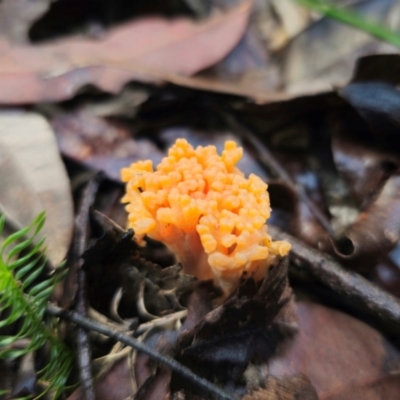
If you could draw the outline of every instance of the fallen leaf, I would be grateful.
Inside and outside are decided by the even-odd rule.
[[[384,141],[390,146],[396,146],[391,150],[400,149],[400,140],[399,136],[400,126],[400,114],[399,110],[400,98],[400,94],[396,86],[381,82],[369,81],[371,82],[353,83],[340,90],[340,94],[354,107],[365,121],[370,129],[380,141]]]
[[[135,392],[134,382],[132,378],[131,363],[131,357],[129,356],[124,357],[124,358],[117,360],[108,372],[107,372],[98,379],[95,385],[96,400],[124,400],[133,396]],[[69,396],[67,400],[84,400],[85,398],[81,388],[78,388],[73,394]]]
[[[399,263],[398,259],[390,257],[390,254],[389,257],[385,257],[377,264],[372,272],[371,276],[371,280],[376,283],[381,287],[396,297],[400,297],[400,270],[398,267]],[[396,247],[392,252],[397,253],[399,248],[398,243]]]
[[[209,312],[194,326],[189,328],[184,322],[178,342],[180,349],[179,360],[186,365],[203,376],[212,381],[216,380],[228,386],[237,387],[243,389],[243,374],[250,362],[265,362],[274,352],[278,343],[283,339],[290,336],[296,332],[296,311],[292,293],[288,286],[287,277],[287,259],[283,259],[269,270],[261,284],[250,278],[244,281],[234,294],[220,306]],[[190,309],[188,314],[189,324],[193,325],[191,313],[195,313],[199,318],[207,308],[200,302]],[[197,308],[202,305],[201,313]]]
[[[149,82],[168,80],[170,75],[177,77],[191,75],[215,63],[224,57],[241,38],[245,29],[251,7],[251,1],[246,1],[227,13],[215,16],[205,21],[197,22],[185,19],[170,21],[157,18],[142,19],[114,29],[103,38],[98,40],[71,38],[34,46],[11,46],[6,40],[0,40],[0,85],[2,89],[0,96],[0,103],[13,104],[56,101],[71,98],[83,85],[92,84],[107,92],[119,92],[124,84],[135,79]]]
[[[270,224],[279,227],[285,231],[291,233],[300,238],[305,242],[313,246],[317,246],[328,241],[329,238],[326,232],[319,223],[309,206],[299,199],[298,194],[288,185],[281,181],[268,181],[268,190],[270,194],[270,198],[272,210]],[[299,173],[297,177],[300,182],[305,183],[300,178],[301,175],[307,175]]]
[[[310,10],[295,2],[288,0],[272,0],[273,9],[279,18],[281,25],[280,29],[272,35],[273,41],[273,48],[275,49],[282,48],[288,41],[302,32],[310,23],[312,14]]]
[[[279,379],[269,376],[263,384],[264,387],[244,396],[241,400],[314,400],[318,400],[318,396],[310,381],[306,376],[300,374],[295,376],[286,376],[281,379]]]
[[[359,83],[371,81],[378,82],[384,82],[389,84],[396,85],[400,80],[399,74],[400,64],[400,55],[396,53],[395,54],[375,55],[364,56],[357,60],[356,67],[353,74],[352,83]]]
[[[398,78],[394,77],[399,70],[398,57],[382,56],[382,58],[366,58],[359,61],[352,83],[340,91],[341,96],[359,113],[358,124],[348,124],[346,135],[343,131],[333,139],[333,151],[337,168],[346,179],[356,199],[360,202],[361,212],[355,223],[348,227],[340,241],[346,244],[344,251],[336,247],[337,254],[344,260],[358,260],[360,266],[366,267],[377,262],[379,257],[384,256],[394,248],[400,237],[400,221],[397,217],[400,207],[399,189],[400,185],[400,160],[396,152],[400,147],[400,116],[399,112],[400,98],[396,85]],[[388,74],[384,79],[380,67],[386,65]],[[346,120],[357,120],[356,116]],[[387,64],[390,59],[393,65]]]
[[[142,255],[142,248],[132,239],[133,230],[125,231],[102,214],[95,211],[94,216],[101,231],[101,236],[82,254],[85,261],[83,267],[87,272],[88,280],[92,282],[88,291],[93,307],[107,315],[107,309],[112,297],[121,286],[124,291],[120,306],[122,318],[131,318],[140,317],[146,320],[184,309],[179,300],[185,293],[191,290],[195,279],[193,276],[180,273],[181,269],[180,263],[164,268],[145,259]],[[101,289],[104,284],[107,289]]]
[[[339,256],[344,259],[354,259],[364,261],[365,265],[360,261],[360,268],[368,267],[368,264],[376,262],[378,257],[386,254],[394,248],[400,238],[400,176],[394,175],[387,180],[383,188],[372,204],[362,212],[354,223],[345,231],[343,237],[338,240],[344,242],[345,246],[345,250],[337,249]]]
[[[34,395],[37,389],[37,375],[35,369],[35,355],[32,351],[23,356],[20,364],[18,370],[16,377],[13,383],[13,389],[11,395],[12,397],[17,398],[21,396],[30,396]]]
[[[350,79],[356,60],[361,56],[370,54],[396,52],[399,50],[394,46],[374,38],[369,34],[360,29],[357,29],[339,22],[331,18],[324,18],[313,24],[292,40],[285,50],[280,56],[286,90],[290,93],[301,95],[329,91],[335,86],[344,86]],[[358,2],[352,6],[353,10],[367,19],[388,25],[392,30],[397,30],[399,26],[398,21],[398,16],[400,12],[399,3],[395,0],[381,0],[375,1]]]
[[[0,115],[0,210],[5,213],[7,220],[18,229],[29,225],[40,212],[46,211],[46,222],[41,234],[46,237],[47,254],[53,267],[57,267],[64,258],[69,247],[73,228],[73,207],[68,177],[59,154],[54,134],[48,123],[41,115],[19,111],[2,111]]]
[[[140,400],[156,400],[169,398],[170,390],[170,382],[172,373],[170,369],[157,365],[152,358],[142,353],[138,353],[134,369],[135,376],[138,386],[138,390],[135,395],[135,399]],[[145,343],[163,354],[174,357],[176,341],[178,334],[178,330],[160,330],[154,329],[146,335]]]
[[[369,382],[363,382],[358,385],[350,385],[347,387],[340,389],[333,393],[320,398],[320,400],[359,400],[396,399],[400,396],[400,378],[398,373],[393,375],[389,375],[375,381]]]
[[[125,125],[106,120],[92,115],[88,112],[81,111],[72,113],[63,114],[59,114],[52,119],[51,123],[56,134],[60,150],[64,155],[82,163],[95,171],[104,171],[108,177],[119,182],[121,181],[120,172],[122,168],[140,160],[147,159],[151,159],[155,165],[159,164],[164,154],[157,148],[155,144],[147,139],[134,140],[131,135],[130,129]]]
[[[347,132],[350,126],[348,126],[340,132],[337,129],[332,138],[332,150],[335,166],[346,182],[355,200],[361,209],[368,207],[381,191],[387,180],[397,170],[399,161],[396,157],[383,149],[379,149],[376,142],[370,140],[370,134],[364,130],[358,129],[352,124],[353,129],[351,133]],[[349,121],[351,117],[346,113],[340,113]]]
[[[277,378],[294,375],[301,373],[307,376],[316,390],[320,400],[334,399],[346,400],[383,399],[387,398],[394,399],[400,397],[400,355],[397,349],[386,340],[379,332],[362,322],[341,312],[316,304],[305,302],[298,302],[297,306],[299,321],[299,330],[292,340],[283,343],[269,361],[263,371]],[[387,393],[392,393],[392,397],[370,397],[376,386],[384,385],[385,380],[389,381],[386,385]],[[396,377],[392,383],[390,377]],[[354,393],[352,388],[358,388]],[[385,393],[384,387],[380,393]]]
[[[7,39],[10,42],[24,44],[29,42],[28,32],[33,22],[40,18],[49,8],[51,0],[37,0],[33,1],[29,0],[3,0],[0,4],[0,37]]]

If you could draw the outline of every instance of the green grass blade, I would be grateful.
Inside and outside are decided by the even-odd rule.
[[[328,2],[317,0],[294,0],[298,3],[308,8],[318,12],[326,16],[351,26],[368,33],[377,38],[400,48],[400,34],[378,23],[369,20],[350,10],[336,7]]]

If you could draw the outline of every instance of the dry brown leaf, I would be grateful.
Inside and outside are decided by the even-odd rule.
[[[69,157],[78,161],[97,171],[104,171],[108,177],[120,182],[120,172],[122,168],[134,162],[145,159],[151,159],[154,164],[159,164],[164,154],[158,149],[154,143],[147,139],[135,140],[132,137],[131,129],[125,125],[97,117],[88,112],[82,111],[63,114],[58,114],[50,121],[56,134],[59,147],[63,155]]]
[[[301,32],[310,23],[311,17],[311,12],[306,8],[290,0],[272,0],[273,9],[279,17],[281,24],[280,28],[272,36],[272,44],[274,49],[282,48],[287,42],[289,40]]]
[[[345,260],[358,260],[359,264],[358,269],[364,269],[370,267],[371,263],[375,264],[380,255],[390,252],[395,247],[400,238],[400,222],[399,218],[400,212],[400,177],[397,175],[392,175],[386,182],[374,201],[364,210],[360,214],[357,219],[345,232],[340,242],[345,245],[343,249],[339,246],[335,248],[338,256]]]
[[[219,61],[232,49],[242,36],[246,27],[252,2],[245,1],[227,13],[218,15],[201,22],[196,22],[186,19],[180,19],[169,21],[157,18],[150,18],[137,21],[116,28],[99,40],[71,38],[34,46],[11,46],[6,40],[0,40],[0,84],[2,88],[0,95],[0,103],[15,104],[49,101],[56,101],[72,97],[83,85],[92,84],[107,92],[119,92],[124,84],[131,80],[156,81],[170,80],[171,75],[178,77],[191,75]]]
[[[124,400],[132,397],[135,391],[134,386],[134,382],[132,376],[130,356],[123,357],[125,358],[117,360],[107,373],[97,381],[95,386],[96,400],[107,400],[111,399],[116,400]],[[69,396],[67,400],[84,400],[85,398],[81,388],[79,388]]]
[[[329,18],[325,18],[312,25],[302,33],[293,39],[281,56],[284,80],[287,91],[292,94],[310,94],[333,90],[332,86],[342,86],[350,80],[356,59],[364,55],[380,53],[389,53],[397,52],[396,47],[378,40],[362,30],[351,27]],[[394,30],[399,28],[399,15],[400,11],[399,2],[395,0],[378,0],[380,1],[357,2],[353,9],[367,19],[379,22]]]
[[[318,400],[318,396],[313,386],[307,377],[300,374],[295,376],[286,376],[281,379],[277,379],[271,376],[266,379],[265,388],[261,388],[244,396],[241,400],[314,400]]]
[[[363,400],[385,400],[398,399],[400,395],[400,379],[398,374],[393,374],[395,375],[385,377],[376,381],[363,383],[361,385],[357,385],[346,387],[338,391],[320,399],[321,400],[354,400],[358,399]]]
[[[59,154],[54,134],[50,126],[42,116],[33,113],[2,111],[0,117],[0,210],[6,214],[6,218],[17,228],[26,227],[41,211],[46,211],[46,223],[41,233],[46,236],[47,254],[52,265],[57,267],[67,253],[71,238],[73,226],[73,209],[68,177]]]
[[[339,400],[392,399],[400,398],[400,355],[397,349],[386,340],[379,332],[362,322],[343,313],[312,303],[298,302],[297,307],[299,318],[299,331],[290,343],[285,343],[274,355],[270,360],[265,372],[279,378],[290,375],[304,374],[308,377],[315,388],[320,399]],[[391,393],[393,397],[371,397],[378,386],[381,393]],[[391,382],[389,377],[397,376],[397,383]],[[352,389],[358,388],[354,393]],[[337,394],[342,393],[342,397]]]

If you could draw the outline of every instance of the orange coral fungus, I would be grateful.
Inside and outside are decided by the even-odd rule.
[[[266,220],[270,215],[270,203],[266,184],[258,177],[252,174],[247,180],[241,171],[235,166],[242,156],[243,150],[232,141],[227,141],[221,157],[214,146],[193,148],[185,139],[178,139],[154,172],[151,161],[140,161],[122,170],[122,180],[127,183],[127,192],[123,200],[129,213],[129,226],[133,228],[140,243],[145,235],[164,243],[174,251],[183,266],[184,272],[195,275],[200,279],[216,279],[227,293],[236,287],[243,273],[261,278],[270,264],[278,255],[283,256],[287,254],[291,244],[281,241],[273,242],[267,232]]]

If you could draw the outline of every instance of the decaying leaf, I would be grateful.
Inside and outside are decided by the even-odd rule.
[[[139,353],[134,368],[134,373],[139,388],[135,396],[136,400],[153,400],[169,398],[171,390],[170,384],[172,373],[170,370],[157,365],[146,355]],[[147,335],[145,342],[155,348],[162,353],[173,357],[175,354],[176,340],[179,333],[177,329],[165,331],[155,329]]]
[[[37,114],[18,111],[2,111],[0,117],[0,208],[10,223],[19,229],[30,224],[40,212],[46,211],[46,222],[42,234],[46,236],[47,252],[50,262],[56,268],[64,258],[69,247],[73,226],[73,215],[72,202],[68,178],[57,148],[54,134],[51,128],[44,118]]]
[[[383,188],[388,178],[396,172],[399,160],[393,155],[388,152],[378,148],[371,140],[368,140],[368,136],[364,133],[362,142],[347,134],[345,137],[335,134],[332,138],[332,151],[336,167],[338,171],[343,177],[360,209],[364,209],[370,205],[378,195]]]
[[[312,25],[292,40],[285,50],[281,60],[284,71],[284,80],[287,91],[298,94],[315,93],[332,90],[333,86],[339,87],[345,85],[350,79],[356,60],[361,56],[369,54],[398,52],[394,46],[378,40],[362,30],[345,25],[330,18],[324,18]],[[367,19],[378,21],[389,26],[394,30],[398,29],[398,17],[400,10],[398,1],[393,0],[372,1],[358,2],[353,7],[354,11],[362,15]]]
[[[397,349],[387,341],[379,332],[360,321],[343,313],[313,303],[299,302],[297,306],[299,322],[298,334],[294,336],[292,340],[284,342],[270,359],[267,367],[263,368],[265,373],[281,379],[286,376],[292,376],[300,373],[307,376],[316,390],[320,399],[362,400],[366,398],[382,399],[386,397],[371,397],[378,386],[382,388],[380,393],[395,393],[394,399],[400,395],[400,355]],[[398,378],[392,380],[394,376]]]
[[[400,391],[399,386],[399,380],[400,378],[398,374],[390,375],[372,382],[363,382],[358,385],[350,385],[324,397],[320,397],[320,400],[366,400],[389,399],[398,399]]]
[[[400,145],[399,134],[400,130],[398,109],[400,98],[395,86],[397,82],[396,73],[400,69],[397,57],[383,56],[381,58],[369,57],[360,60],[352,83],[339,92],[359,114],[359,118],[350,112],[346,112],[346,123],[333,135],[332,150],[337,168],[348,183],[350,189],[359,204],[361,213],[354,223],[346,229],[340,241],[346,244],[344,248],[336,247],[337,255],[346,260],[358,260],[360,268],[376,263],[378,258],[392,250],[400,238],[400,222],[397,218],[400,201],[398,194],[400,160],[395,150]],[[387,75],[382,74],[382,68],[386,64]],[[338,119],[339,125],[343,125],[344,120]],[[387,63],[392,59],[392,65]]]
[[[243,35],[251,7],[251,1],[246,1],[230,11],[202,22],[195,22],[183,19],[169,21],[155,18],[139,20],[114,29],[102,39],[96,40],[71,38],[34,46],[11,46],[6,40],[0,40],[0,84],[2,88],[0,96],[0,103],[15,104],[54,101],[70,98],[84,85],[92,84],[107,92],[118,92],[129,80],[136,80],[157,82],[169,80],[169,76],[184,76],[191,75],[217,62],[227,54]]]
[[[95,391],[97,400],[108,400],[112,399],[117,400],[123,400],[129,398],[135,394],[134,383],[132,376],[131,365],[131,357],[128,355],[117,360],[107,372],[96,382]],[[85,397],[81,389],[77,389],[73,394],[68,397],[68,400],[84,400]]]
[[[263,388],[256,390],[253,392],[245,395],[241,400],[315,400],[319,400],[316,392],[310,381],[306,376],[300,374],[293,376],[286,376],[280,379],[270,376],[268,376],[263,384]]]
[[[141,249],[132,238],[133,231],[125,231],[100,213],[96,213],[96,218],[103,235],[87,250],[83,256],[85,260],[83,267],[88,270],[88,279],[92,282],[89,293],[96,308],[104,311],[102,306],[108,303],[119,288],[123,288],[123,297],[121,301],[122,314],[127,318],[140,318],[144,320],[149,320],[183,309],[180,300],[181,296],[191,288],[195,278],[191,276],[180,273],[181,265],[174,265],[166,268],[162,268],[142,257]],[[107,282],[107,294],[103,292],[100,298],[98,289]]]
[[[61,151],[64,155],[80,162],[97,171],[104,171],[108,177],[120,182],[120,170],[134,162],[144,159],[151,159],[155,165],[159,163],[163,155],[159,149],[149,139],[134,140],[128,127],[105,120],[84,112],[79,112],[56,116],[51,122],[57,136],[57,140]]]
[[[278,343],[283,339],[291,336],[296,330],[296,313],[292,295],[287,283],[287,260],[283,260],[276,265],[271,267],[261,285],[256,283],[251,278],[246,280],[228,300],[218,307],[202,316],[207,307],[207,296],[203,296],[204,305],[199,309],[199,300],[190,307],[188,317],[184,323],[178,341],[180,352],[179,359],[186,365],[212,381],[216,379],[229,387],[236,387],[239,393],[245,389],[246,384],[243,380],[243,374],[250,363],[264,363],[273,353]],[[192,313],[201,319],[194,324]]]
[[[400,222],[399,218],[400,212],[400,176],[394,176],[389,178],[374,202],[360,214],[359,218],[349,228],[344,234],[344,238],[350,241],[345,247],[345,250],[339,248],[338,251],[341,257],[357,259],[361,261],[370,261],[365,266],[360,263],[359,267],[362,268],[375,261],[376,262],[378,256],[385,254],[392,250],[395,246],[400,238]]]

